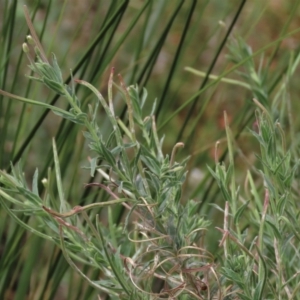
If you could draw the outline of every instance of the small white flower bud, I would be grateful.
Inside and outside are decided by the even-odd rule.
[[[29,48],[27,44],[28,43],[23,43],[22,47],[24,52],[24,53],[28,53],[29,52]]]
[[[220,20],[218,21],[220,22],[218,22],[221,27],[226,28],[226,25],[224,21]]]
[[[48,180],[45,178],[41,180],[42,183],[44,187],[47,187],[48,185]]]
[[[26,37],[28,44],[32,45],[36,45],[35,44],[34,40],[31,35],[27,35]]]

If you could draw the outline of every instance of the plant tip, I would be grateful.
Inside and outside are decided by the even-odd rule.
[[[22,48],[24,53],[28,53],[29,51],[29,47],[28,47],[27,43],[23,43]]]
[[[27,35],[26,38],[26,39],[28,43],[28,44],[32,45],[36,45],[35,44],[34,40],[31,35]]]
[[[48,179],[45,178],[41,180],[42,183],[44,187],[47,187],[48,183]]]
[[[218,22],[220,26],[225,28],[226,26],[225,22],[221,20],[218,21],[220,22]]]

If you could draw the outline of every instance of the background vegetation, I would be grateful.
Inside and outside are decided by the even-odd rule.
[[[199,204],[198,212],[212,222],[206,236],[205,247],[217,258],[223,257],[223,248],[218,246],[223,234],[214,227],[223,227],[225,200],[207,165],[214,170],[215,158],[228,163],[226,134],[223,111],[226,110],[231,130],[235,164],[235,179],[247,201],[254,195],[247,194],[248,169],[252,171],[257,193],[256,201],[265,197],[264,182],[256,168],[262,168],[255,154],[259,152],[262,141],[257,142],[248,129],[257,130],[253,97],[257,98],[269,112],[273,121],[278,120],[286,133],[286,144],[292,156],[288,164],[291,168],[299,158],[298,144],[299,138],[298,98],[299,90],[298,78],[299,42],[299,1],[137,1],[53,1],[26,1],[35,27],[48,56],[54,52],[63,71],[63,78],[69,83],[69,69],[73,70],[74,77],[86,80],[100,90],[103,95],[107,96],[107,85],[111,66],[123,76],[126,84],[135,84],[148,89],[148,99],[158,98],[155,113],[159,136],[165,135],[164,152],[170,154],[175,143],[181,141],[186,145],[178,154],[179,160],[191,154],[188,164],[189,172],[184,187],[182,200],[193,199]],[[82,168],[88,161],[87,144],[82,134],[82,128],[38,107],[22,104],[0,96],[0,169],[8,171],[22,158],[20,166],[30,187],[35,168],[39,168],[39,178],[54,177],[53,165],[52,136],[56,141],[65,195],[71,206],[106,201],[108,196],[96,189],[84,187],[84,183],[97,182],[97,177],[90,178],[90,172]],[[84,280],[70,269],[59,248],[20,227],[1,205],[0,232],[1,243],[0,252],[0,299],[24,299],[24,294],[29,299],[96,299],[97,292]],[[46,88],[23,77],[29,73],[27,60],[21,46],[28,31],[23,13],[22,2],[5,0],[0,2],[1,21],[0,76],[0,88],[8,92],[65,108],[67,104]],[[114,100],[116,115],[124,119],[126,111],[124,102],[119,94]],[[89,90],[77,86],[78,97],[87,105],[92,96]],[[109,136],[109,122],[104,112],[100,110],[98,118],[100,128],[106,128]],[[35,218],[13,211],[23,221],[33,227],[37,226]],[[84,272],[91,278],[97,278],[100,274],[87,266],[82,266]],[[122,220],[122,208],[114,209],[113,221],[117,223]],[[150,111],[153,104],[150,100],[144,110]],[[101,216],[105,223],[107,211],[101,211]],[[57,197],[54,181],[52,197]],[[295,184],[292,191],[296,196],[298,190]],[[220,142],[215,156],[216,141]],[[40,181],[39,189],[42,194],[43,187]]]

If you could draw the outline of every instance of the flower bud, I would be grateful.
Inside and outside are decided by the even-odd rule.
[[[31,35],[27,35],[26,37],[28,44],[33,45],[35,45],[35,42]]]
[[[41,181],[44,187],[48,187],[48,179],[44,178],[41,180]]]
[[[29,48],[27,44],[28,43],[23,43],[22,48],[24,52],[24,53],[28,53],[29,52]]]

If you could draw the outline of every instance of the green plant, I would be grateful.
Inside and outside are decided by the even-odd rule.
[[[53,146],[56,180],[59,199],[54,199],[49,190],[40,198],[38,188],[38,171],[35,172],[31,191],[27,186],[25,178],[21,171],[12,166],[12,176],[1,171],[1,203],[10,215],[27,229],[60,245],[69,264],[85,278],[95,288],[119,299],[143,299],[148,296],[159,298],[167,295],[173,297],[189,295],[201,299],[202,290],[206,290],[207,286],[199,277],[204,273],[207,281],[213,267],[213,258],[204,247],[197,246],[209,223],[196,214],[197,202],[187,201],[185,205],[181,205],[182,185],[185,179],[185,170],[186,160],[180,163],[175,160],[176,150],[184,145],[178,142],[174,147],[171,156],[162,154],[162,140],[158,139],[154,115],[155,102],[150,116],[144,116],[142,109],[148,96],[145,89],[141,93],[136,85],[127,88],[120,77],[121,87],[128,109],[128,126],[115,116],[113,100],[113,69],[108,84],[108,103],[92,85],[84,81],[72,79],[71,86],[64,84],[59,66],[54,55],[50,64],[26,13],[32,36],[27,37],[29,45],[33,45],[37,58],[36,62],[31,58],[28,43],[22,44],[30,62],[30,68],[37,76],[28,76],[32,79],[42,83],[66,99],[71,107],[68,111],[40,102],[20,97],[1,91],[3,95],[31,104],[49,108],[56,114],[87,129],[83,133],[94,156],[90,161],[89,169],[92,177],[96,171],[100,173],[104,183],[92,183],[88,186],[95,186],[106,191],[114,200],[70,208],[65,198],[62,185],[60,168],[55,141],[53,139]],[[125,223],[116,227],[108,216],[108,229],[101,223],[98,217],[88,217],[87,210],[109,206],[108,213],[111,217],[111,206],[121,202],[127,210]],[[94,93],[96,99],[94,104],[90,104],[88,113],[81,110],[82,105],[75,93],[75,82],[84,85]],[[18,206],[18,211],[37,218],[42,229],[38,230],[27,225],[14,215],[7,205],[6,200]],[[112,129],[106,141],[97,122],[97,113],[100,104],[110,120]],[[101,270],[101,280],[91,280],[76,266],[72,258]],[[152,291],[157,279],[165,283],[157,292]],[[45,178],[43,183],[47,190],[51,178]],[[133,217],[135,222],[129,222]]]
[[[232,136],[227,123],[226,128],[229,147],[229,165],[227,169],[223,164],[217,164],[215,172],[209,168],[211,173],[217,181],[226,202],[224,210],[224,228],[218,228],[224,234],[221,243],[224,249],[224,254],[221,273],[225,282],[232,282],[231,293],[238,295],[240,299],[291,299],[295,299],[299,287],[298,280],[298,266],[292,263],[298,255],[299,240],[297,236],[299,212],[296,199],[296,194],[292,191],[295,186],[295,174],[298,168],[299,161],[294,162],[290,152],[286,150],[285,139],[281,126],[278,122],[273,122],[270,115],[264,106],[255,99],[254,100],[259,109],[257,113],[256,130],[251,132],[259,141],[261,154],[258,158],[262,164],[258,174],[264,181],[264,199],[251,173],[247,172],[247,185],[245,189],[246,195],[241,195],[240,189],[236,187],[235,180],[232,141]]]
[[[207,251],[210,245],[204,233],[216,231],[206,219],[199,214],[199,202],[187,200],[182,188],[186,177],[186,159],[178,164],[175,151],[184,144],[176,143],[170,156],[164,155],[162,149],[163,139],[159,140],[154,116],[155,104],[149,109],[146,90],[135,86],[126,87],[121,76],[119,91],[127,106],[127,117],[122,120],[116,117],[117,95],[113,94],[113,69],[108,84],[108,103],[93,85],[85,81],[71,79],[70,86],[63,82],[61,71],[54,55],[50,64],[28,19],[33,38],[28,37],[28,42],[33,42],[38,61],[33,60],[27,43],[23,47],[30,60],[30,68],[39,77],[29,76],[44,84],[67,101],[69,107],[65,109],[2,91],[3,95],[48,109],[85,129],[83,134],[93,155],[87,168],[92,177],[99,173],[99,183],[89,183],[85,187],[94,188],[96,194],[104,192],[111,197],[104,202],[95,201],[72,208],[66,200],[62,179],[64,168],[59,161],[58,148],[53,139],[54,177],[50,168],[41,186],[38,171],[34,173],[32,188],[28,187],[27,179],[21,170],[22,166],[11,166],[11,174],[1,170],[0,202],[2,206],[11,217],[25,228],[43,238],[51,241],[60,246],[69,265],[103,295],[107,294],[114,299],[165,299],[298,299],[298,230],[299,216],[297,202],[297,170],[298,162],[295,144],[289,147],[280,124],[272,115],[278,116],[278,108],[284,106],[279,99],[286,91],[287,84],[298,66],[299,54],[291,58],[287,73],[287,80],[282,83],[275,97],[276,101],[271,106],[266,86],[266,75],[262,67],[257,73],[251,49],[241,40],[231,45],[229,58],[238,65],[247,62],[243,75],[245,82],[224,78],[224,74],[218,77],[210,76],[216,82],[221,81],[245,87],[263,103],[255,100],[258,109],[252,134],[257,140],[260,147],[259,167],[254,166],[247,172],[245,187],[241,189],[234,158],[240,150],[230,129],[227,114],[224,115],[229,157],[228,168],[225,156],[218,157],[218,142],[215,151],[216,169],[208,168],[219,187],[219,193],[225,201],[224,205],[212,204],[224,214],[223,228],[218,228],[222,235],[219,249],[212,254]],[[87,87],[94,95],[83,102],[77,92],[75,83]],[[99,124],[99,106],[104,110],[111,124],[104,129]],[[121,223],[116,224],[114,211],[121,210],[119,203],[125,208],[125,216]],[[27,222],[27,217],[36,221],[33,225]],[[151,110],[150,115],[144,115],[147,110]]]
[[[188,76],[182,77],[182,66],[201,63],[199,59],[215,35],[221,37],[219,51],[207,65],[214,66],[217,58],[231,29],[225,30],[216,23],[205,31],[205,40],[199,50],[197,40],[199,24],[207,22],[203,12],[212,8],[217,4],[208,5],[208,1],[200,2],[196,0],[189,2],[181,0],[169,6],[168,1],[147,1],[143,2],[132,0],[73,2],[56,0],[46,1],[34,1],[28,0],[27,3],[40,39],[47,50],[47,58],[52,51],[56,53],[62,70],[68,70],[69,66],[74,66],[73,75],[84,79],[95,86],[105,94],[109,66],[115,65],[121,73],[125,75],[124,81],[138,83],[140,89],[146,86],[151,98],[158,96],[156,113],[158,128],[174,108],[186,99],[186,95],[192,93],[199,81]],[[0,169],[11,173],[11,166],[27,171],[25,176],[28,186],[34,173],[35,167],[39,168],[39,178],[48,178],[47,190],[53,198],[58,199],[51,142],[51,137],[55,138],[65,196],[72,206],[106,201],[109,196],[106,192],[89,186],[85,188],[77,182],[97,182],[102,180],[97,171],[94,177],[80,167],[86,163],[86,145],[81,131],[82,127],[51,114],[49,109],[29,104],[9,101],[0,94]],[[53,299],[58,296],[70,299],[94,299],[98,293],[91,287],[69,267],[58,247],[52,243],[33,234],[18,225],[1,206],[0,229],[1,246],[0,251],[0,298],[24,299],[25,295],[30,299]],[[27,70],[26,58],[20,46],[26,33],[26,27],[21,2],[16,0],[0,0],[0,29],[1,33],[0,84],[3,90],[68,110],[67,101],[60,100],[59,96],[43,86],[24,79],[24,74]],[[164,145],[165,151],[171,153],[172,145],[176,144],[177,126],[181,119],[178,114],[169,125],[170,131],[163,130],[166,138]],[[92,92],[80,85],[75,85],[76,94],[82,101],[82,110],[87,111],[87,104],[91,102]],[[225,10],[217,10],[213,17],[218,20],[230,15],[230,23],[234,24],[242,9],[237,10],[235,19],[231,13],[232,9],[236,11],[235,5],[228,5]],[[116,114],[126,121],[125,103],[117,93],[114,102]],[[14,210],[16,215],[25,224],[37,229],[39,224],[36,218]],[[105,138],[110,131],[109,122],[104,113],[99,109],[98,120]],[[120,205],[113,208],[111,216],[112,221],[117,224],[122,220],[123,210]],[[100,276],[100,272],[84,264],[83,271],[96,281]],[[183,157],[190,153],[189,148],[190,141],[186,140],[185,147],[176,157]],[[38,188],[40,195],[44,195],[45,191],[42,181],[38,180]],[[67,71],[62,75],[68,85],[71,79]],[[150,111],[151,101],[147,101],[145,111]],[[96,214],[96,210],[90,210],[90,214]],[[105,212],[101,220],[107,220]],[[197,58],[193,53],[197,48]]]

